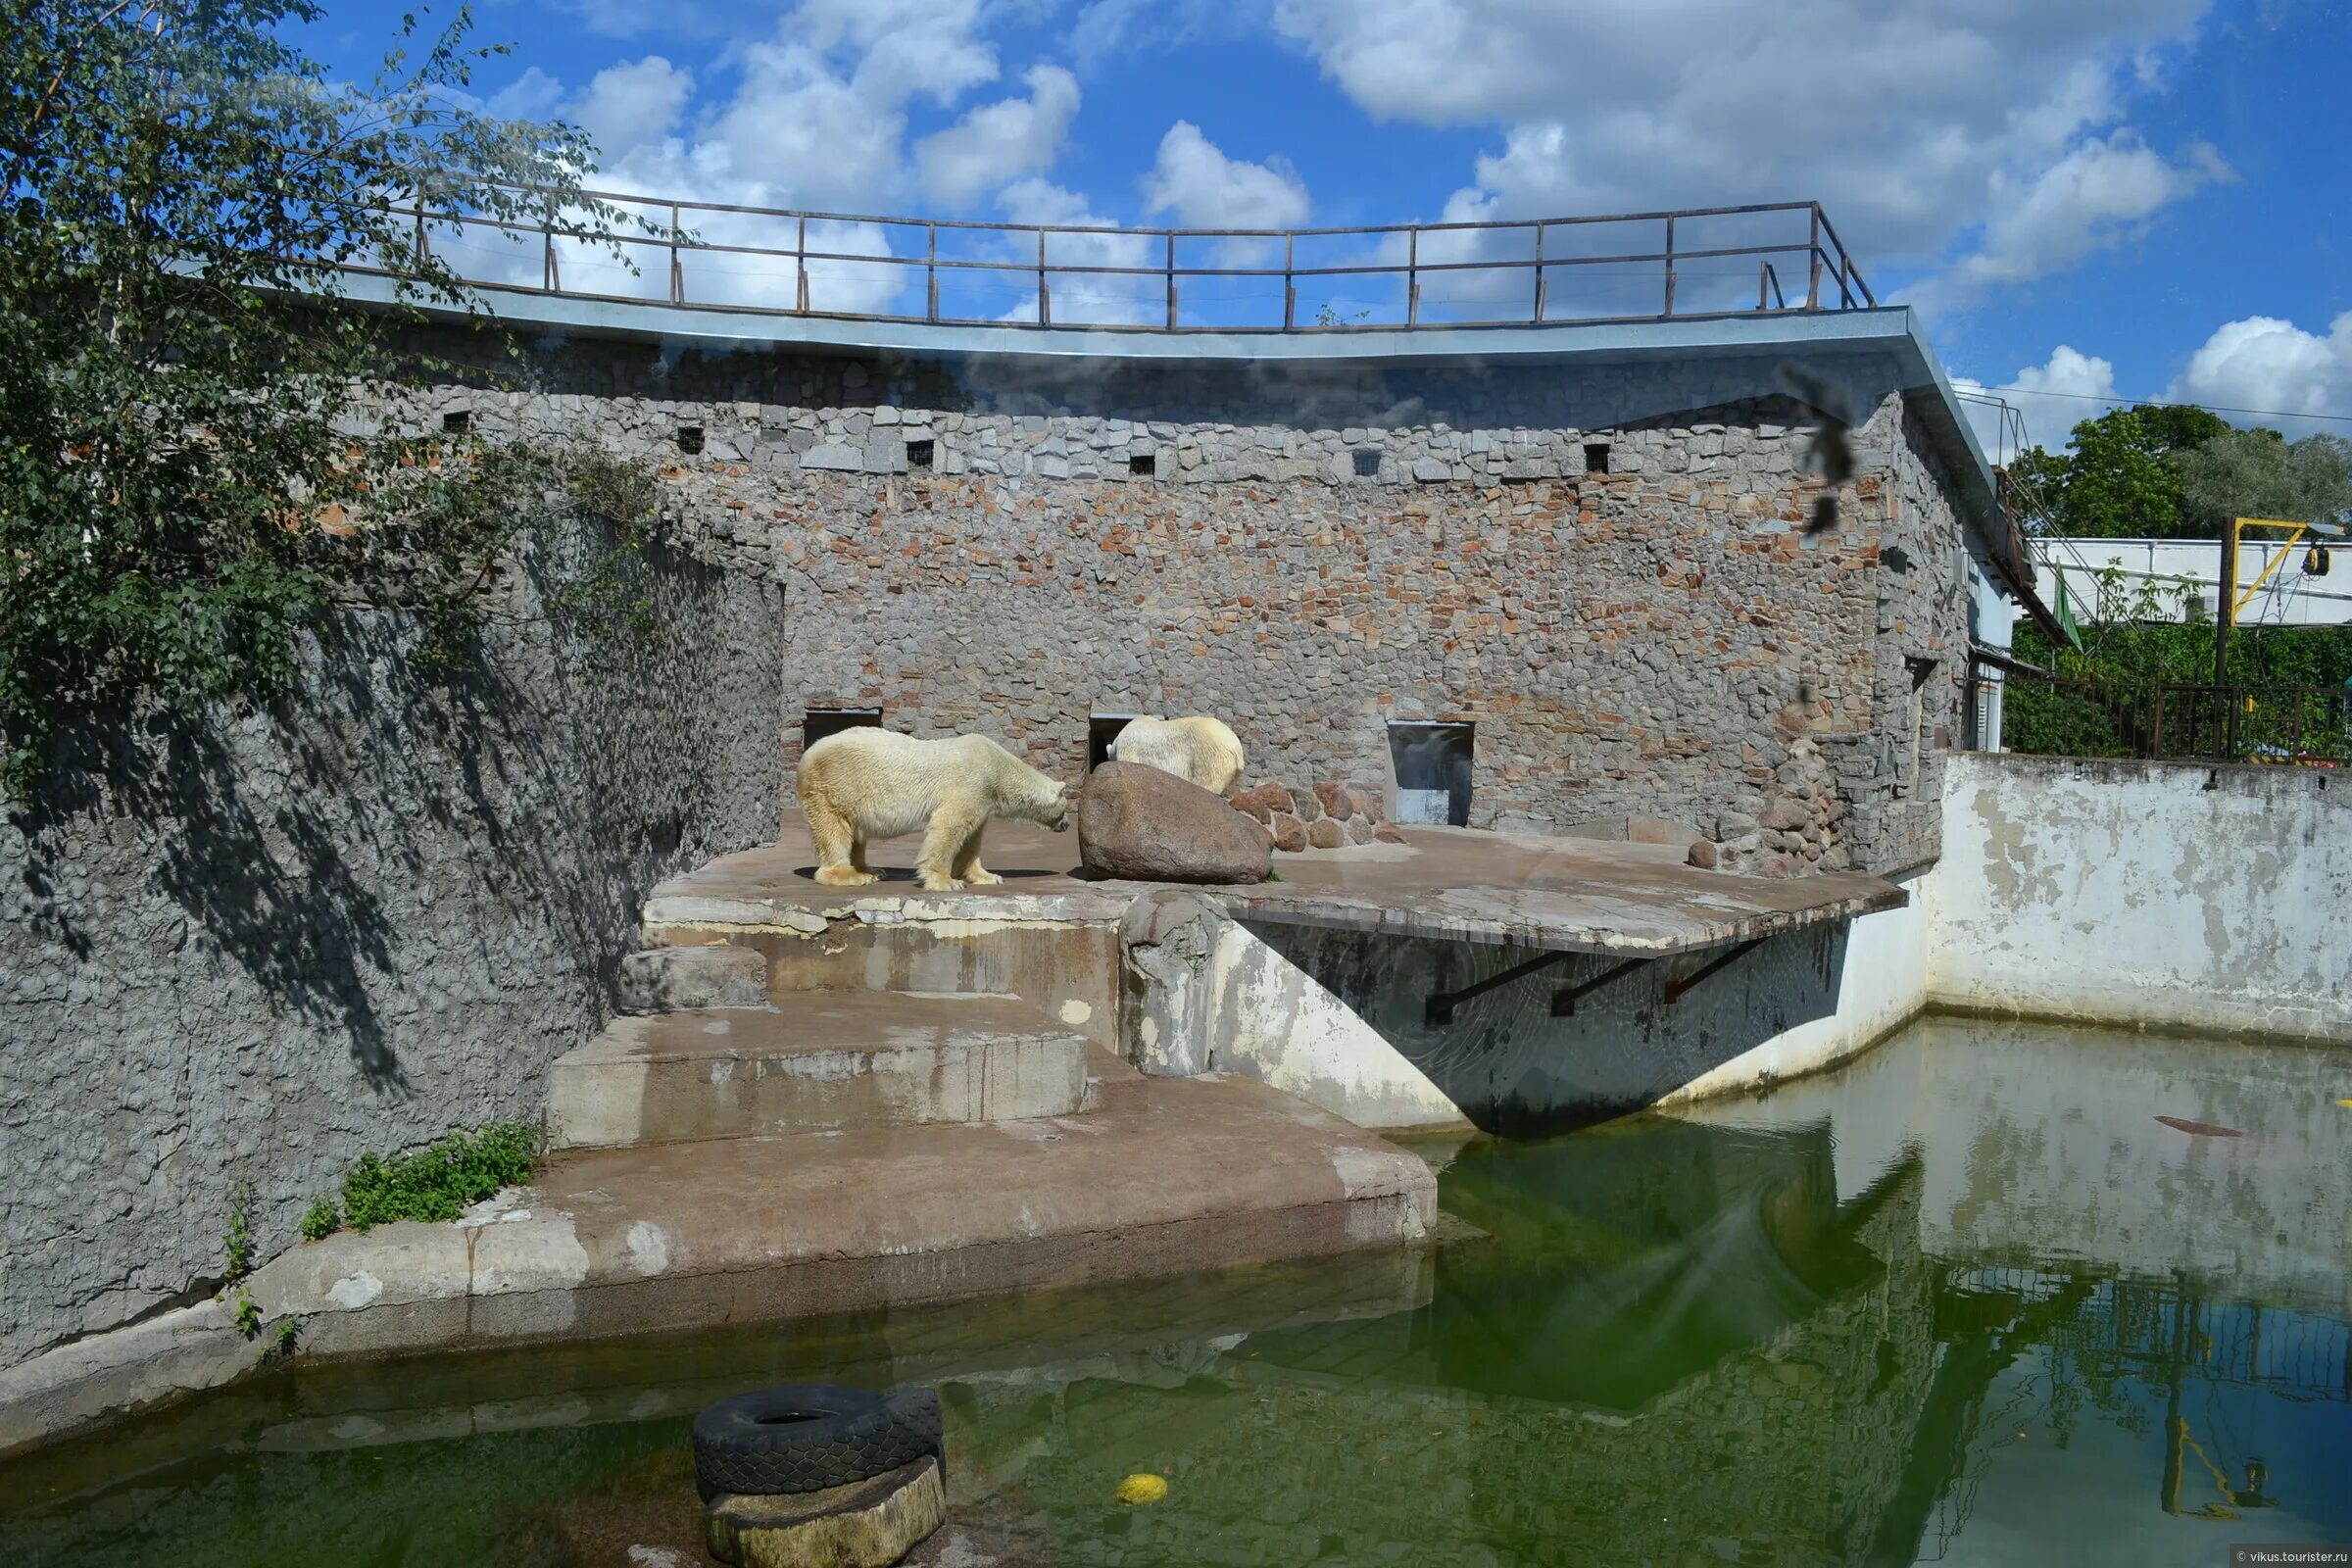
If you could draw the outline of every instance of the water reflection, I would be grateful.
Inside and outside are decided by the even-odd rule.
[[[694,1517],[682,1447],[687,1414],[721,1392],[806,1374],[935,1382],[946,1396],[956,1536],[932,1549],[960,1564],[2151,1562],[2216,1563],[2232,1541],[2352,1538],[2352,1331],[2346,1320],[2348,1058],[2324,1053],[1935,1022],[1843,1072],[1755,1102],[1614,1125],[1544,1143],[1438,1150],[1447,1213],[1481,1232],[1406,1268],[1391,1260],[625,1347],[304,1376],[203,1405],[83,1452],[0,1472],[0,1491],[33,1507],[0,1523],[0,1557],[14,1564],[156,1559],[200,1563],[347,1562],[626,1563],[630,1546],[690,1547]],[[1168,1500],[1137,1511],[1110,1502],[1119,1478],[1140,1469],[1168,1475]],[[2239,1134],[2185,1133],[2159,1115]]]

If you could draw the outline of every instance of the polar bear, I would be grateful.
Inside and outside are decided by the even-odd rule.
[[[1222,795],[1244,772],[1245,755],[1239,739],[1227,725],[1214,717],[1195,716],[1172,719],[1151,716],[1135,718],[1121,729],[1108,751],[1114,760],[1151,766],[1176,775],[1211,792]]]
[[[976,734],[928,741],[873,727],[856,727],[830,734],[806,750],[797,772],[797,790],[818,858],[815,881],[830,886],[863,886],[879,879],[864,861],[868,843],[927,829],[915,865],[922,888],[935,893],[1002,882],[979,863],[984,829],[994,815],[1020,816],[1062,832],[1069,826],[1065,786],[1020,760],[993,740]]]

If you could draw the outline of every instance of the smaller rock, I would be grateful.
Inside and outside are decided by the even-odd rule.
[[[1702,839],[1693,843],[1689,850],[1688,863],[1697,868],[1713,870],[1718,868],[1721,858],[1721,846],[1714,842]]]
[[[1280,784],[1268,782],[1237,793],[1230,797],[1233,806],[1262,824],[1271,824],[1275,813],[1291,813],[1294,809],[1294,802],[1290,792]]]
[[[1808,814],[1799,801],[1785,797],[1775,801],[1757,819],[1762,827],[1778,831],[1785,831],[1800,828],[1808,821]]]
[[[1379,806],[1357,787],[1342,783],[1324,782],[1314,786],[1314,793],[1326,815],[1344,820],[1356,815],[1378,815]]]
[[[1308,845],[1318,849],[1340,849],[1346,842],[1346,833],[1341,820],[1326,815],[1307,826]]]
[[[1286,813],[1277,813],[1270,824],[1274,835],[1274,849],[1279,852],[1292,854],[1302,853],[1309,847],[1307,825],[1295,815]]]
[[[1383,822],[1375,827],[1373,837],[1376,842],[1396,844],[1404,844],[1409,842],[1405,834],[1394,822]]]
[[[1362,845],[1372,842],[1374,825],[1369,816],[1359,812],[1349,817],[1346,824],[1347,837],[1351,844]]]
[[[1293,791],[1295,814],[1303,822],[1311,823],[1325,814],[1320,802],[1310,790]]]

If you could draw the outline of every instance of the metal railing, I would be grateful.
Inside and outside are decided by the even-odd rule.
[[[2155,760],[2215,760],[2336,766],[2352,761],[2352,688],[2315,685],[2232,685],[2165,681],[2110,682],[2071,679],[1980,653],[1972,657],[1971,689],[1999,691],[1999,730],[2003,750],[2036,754]]]
[[[397,209],[415,244],[469,282],[580,298],[902,321],[1083,325],[1164,332],[1248,329],[1308,332],[1471,325],[1573,324],[1876,308],[1876,297],[1819,203],[1784,203],[1536,220],[1289,229],[1203,229],[1028,224],[823,213],[583,190],[577,194],[637,220],[637,227],[593,228],[553,203],[538,221],[413,202]],[[960,285],[981,281],[1014,293],[1009,310],[971,311]],[[1624,224],[1642,231],[1632,249],[1593,250],[1582,241]],[[494,235],[501,261],[485,269],[459,253]],[[1301,318],[1301,287],[1324,294],[1311,318]],[[657,270],[666,286],[657,294],[638,286]],[[1793,262],[1794,304],[1782,273]]]

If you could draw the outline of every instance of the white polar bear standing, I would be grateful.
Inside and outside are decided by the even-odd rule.
[[[1108,751],[1114,760],[1155,767],[1221,795],[1242,775],[1246,764],[1243,746],[1231,728],[1215,717],[1196,716],[1169,719],[1154,716],[1135,718],[1121,729]]]
[[[817,854],[816,882],[832,886],[863,886],[879,879],[864,861],[868,843],[926,829],[915,866],[922,889],[936,893],[1002,882],[978,860],[986,825],[995,815],[1019,816],[1063,832],[1069,824],[1065,786],[1023,762],[990,738],[974,734],[927,741],[877,728],[859,727],[835,732],[807,749],[797,770],[797,789]]]

